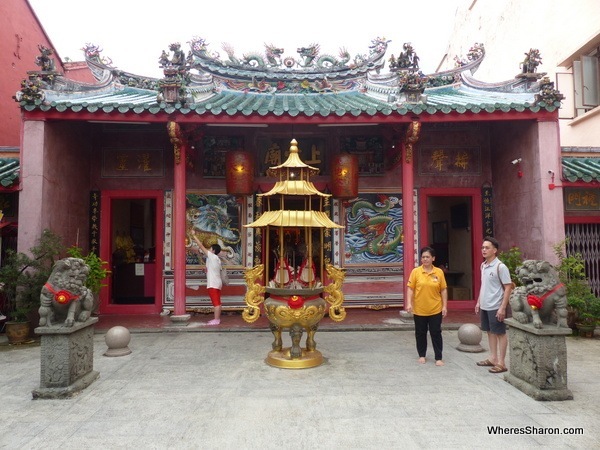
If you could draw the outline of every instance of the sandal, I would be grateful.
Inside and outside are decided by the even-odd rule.
[[[494,373],[494,374],[506,372],[507,370],[507,368],[503,366],[497,365],[488,370],[490,373]]]
[[[481,361],[480,361],[476,363],[477,366],[481,366],[494,367],[497,365],[493,363],[488,359],[485,360]]]

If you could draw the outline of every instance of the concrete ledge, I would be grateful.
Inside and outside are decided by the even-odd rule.
[[[568,336],[572,335],[572,329],[570,328],[558,327],[552,324],[549,325],[545,324],[543,328],[535,328],[531,323],[523,324],[512,318],[506,318],[505,323],[510,327],[515,328],[537,336]]]

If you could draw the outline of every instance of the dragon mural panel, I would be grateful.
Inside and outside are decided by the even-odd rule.
[[[346,204],[345,218],[346,222],[344,249],[344,265],[360,265],[369,264],[382,265],[399,264],[403,262],[403,223],[401,194],[364,193]]]
[[[201,251],[189,236],[190,231],[194,229],[197,237],[208,247],[214,244],[218,244],[222,247],[223,264],[230,266],[239,266],[243,265],[242,248],[242,241],[240,232],[241,226],[241,206],[237,201],[235,196],[223,194],[209,194],[187,193],[186,198],[186,264],[193,266],[202,265],[203,261],[200,257]]]

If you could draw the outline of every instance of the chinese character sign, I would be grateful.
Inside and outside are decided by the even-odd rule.
[[[263,177],[268,169],[279,165],[286,161],[289,155],[290,139],[274,139],[265,137],[258,140],[257,145],[258,153],[259,175]],[[325,139],[321,138],[299,138],[298,141],[299,154],[303,162],[320,170],[319,175],[327,175],[326,159],[324,159],[325,151]]]
[[[164,162],[162,149],[148,149],[104,148],[102,151],[103,158],[102,165],[102,177],[107,178],[120,177],[129,177],[133,178],[146,177],[164,177]]]
[[[491,187],[484,187],[482,190],[482,217],[484,236],[493,236],[494,234],[493,218],[492,197],[493,193]]]
[[[481,174],[481,153],[479,147],[459,147],[437,146],[422,147],[419,151],[419,174],[424,175],[469,175],[476,176]]]
[[[565,202],[565,210],[570,211],[600,211],[600,189],[576,188],[565,188],[565,194],[564,198]]]

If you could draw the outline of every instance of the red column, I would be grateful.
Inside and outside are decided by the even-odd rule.
[[[414,183],[413,166],[412,162],[407,162],[403,157],[402,170],[402,196],[404,232],[404,258],[403,262],[404,276],[404,284],[403,289],[404,299],[406,299],[406,294],[408,278],[414,266],[414,246],[415,242],[414,210],[413,197]]]
[[[186,227],[186,218],[185,214],[186,206],[186,157],[187,143],[183,136],[180,128],[178,124],[174,122],[168,122],[169,135],[174,148],[174,178],[173,233],[174,304],[174,313],[170,318],[176,322],[184,322],[189,320],[190,316],[186,314],[186,298],[185,294],[186,272],[186,254],[185,249]]]
[[[415,266],[414,253],[415,240],[414,207],[413,199],[414,183],[413,146],[419,138],[420,130],[420,123],[417,121],[413,121],[408,128],[406,136],[402,146],[402,197],[404,232],[404,258],[403,262],[404,276],[403,294],[406,299],[408,277]]]

